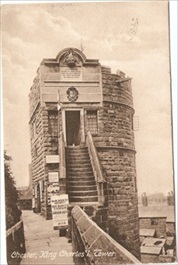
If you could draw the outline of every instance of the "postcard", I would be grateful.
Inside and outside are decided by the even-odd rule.
[[[2,232],[4,236],[3,264],[52,264],[64,265],[81,264],[120,264],[175,263],[177,259],[176,244],[176,219],[175,148],[173,139],[175,110],[175,86],[173,76],[174,70],[171,57],[172,48],[170,40],[171,1],[151,1],[84,2],[62,1],[10,2],[2,1],[1,10],[2,63],[2,94],[3,142],[2,151],[4,171],[3,191],[5,199],[1,204],[5,223]]]

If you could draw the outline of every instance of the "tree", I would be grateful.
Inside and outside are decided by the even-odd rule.
[[[21,212],[18,207],[17,205],[18,199],[18,192],[15,185],[15,181],[12,174],[11,169],[10,163],[12,159],[7,153],[8,152],[4,151],[4,168],[5,186],[5,195],[6,213],[6,229],[8,229],[18,222],[20,219]]]

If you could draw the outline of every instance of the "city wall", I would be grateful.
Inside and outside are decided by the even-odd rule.
[[[96,223],[91,220],[88,216],[79,206],[75,206],[72,211],[72,241],[74,253],[75,252],[79,254],[75,256],[74,262],[79,265],[90,264],[113,264],[111,265],[118,264],[138,264],[142,263],[129,252],[114,240],[106,233],[102,229],[98,227]]]

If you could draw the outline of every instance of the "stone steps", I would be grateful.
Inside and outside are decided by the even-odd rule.
[[[68,149],[66,153],[67,157],[68,158],[72,158],[70,157],[76,158],[81,157],[85,158],[89,158],[88,150],[86,149],[79,150],[75,151],[76,150],[69,149],[69,151]]]
[[[83,196],[81,197],[88,196],[97,196],[97,190],[91,191],[93,190],[88,191],[84,190],[80,191],[70,191],[70,197],[72,194],[72,197],[76,197],[80,196],[78,197]]]
[[[71,172],[73,171],[67,171],[68,175],[66,176],[71,177],[75,176],[73,177],[77,176],[85,178],[85,176],[93,176],[93,175],[92,171],[85,171],[87,172],[81,171],[76,172],[78,171]]]
[[[68,146],[67,148],[67,152],[77,152],[80,151],[78,152],[86,151],[84,152],[88,151],[87,147],[86,146],[80,147],[82,146]]]
[[[97,190],[95,179],[92,168],[91,163],[89,156],[87,147],[80,147],[76,146],[78,147],[72,147],[66,148],[66,158],[67,180],[67,189],[69,196],[69,202],[83,203],[96,202],[98,201]]]
[[[75,186],[71,184],[71,187],[69,182],[68,189],[69,192],[74,190],[77,191],[81,191],[81,190],[85,191],[86,189],[86,191],[90,190],[95,191],[93,190],[97,190],[96,185],[91,185],[83,186],[85,185],[81,186],[78,186],[78,182],[76,186]]]
[[[83,155],[88,155],[87,150],[87,149],[78,150],[80,149],[76,150],[78,151],[74,150],[71,149],[69,152],[68,150],[66,154],[70,156],[73,155],[78,155],[76,154]]]
[[[89,155],[83,154],[84,155],[80,154],[71,154],[73,155],[68,155],[66,156],[67,160],[68,161],[72,161],[70,160],[75,161],[77,162],[86,160],[87,162],[89,159]]]
[[[80,176],[81,173],[81,176],[85,176],[88,175],[88,176],[92,175],[93,177],[93,174],[92,169],[88,169],[87,167],[87,169],[77,168],[71,168],[67,170],[68,174],[68,176],[72,175],[70,176],[76,175]]]
[[[74,147],[70,148],[67,148],[67,154],[71,154],[82,153],[87,153],[88,150],[87,147]]]
[[[73,157],[75,158],[70,159],[72,158],[68,159],[66,159],[66,162],[70,163],[72,165],[79,164],[77,163],[84,164],[88,164],[89,162],[88,163],[89,159],[88,158],[84,159],[77,157]]]
[[[73,196],[69,195],[69,202],[76,202],[80,203],[81,202],[97,202],[98,201],[98,197],[96,196]]]
[[[77,166],[81,167],[79,166],[86,167],[88,166],[91,167],[91,163],[87,160],[84,162],[82,161],[81,163],[81,160],[76,161],[78,162],[74,161],[69,161],[69,162],[68,166],[67,164],[68,168],[71,167],[79,167]]]
[[[77,171],[78,172],[86,170],[87,171],[92,171],[92,169],[91,165],[85,165],[79,164],[81,165],[75,164],[77,165],[69,165],[67,166],[67,170],[73,172]]]
[[[72,176],[71,178],[71,176],[67,178],[69,182],[70,181],[78,181],[78,184],[80,184],[79,181],[81,182],[86,181],[95,181],[94,177],[92,176],[87,176],[84,178],[81,176]]]
[[[68,184],[67,182],[68,187],[79,187],[79,185],[82,186],[86,186],[84,187],[88,186],[92,186],[97,184],[96,183],[95,180],[84,180],[79,183],[78,179],[77,181],[71,180],[73,181],[68,181]]]

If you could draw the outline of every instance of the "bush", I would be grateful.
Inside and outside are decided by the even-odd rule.
[[[6,229],[8,229],[17,223],[20,219],[21,212],[18,207],[17,204],[18,196],[18,192],[16,188],[14,179],[11,171],[10,162],[13,159],[8,155],[7,154],[5,150],[4,155],[4,165],[5,189],[5,195],[6,213]]]

